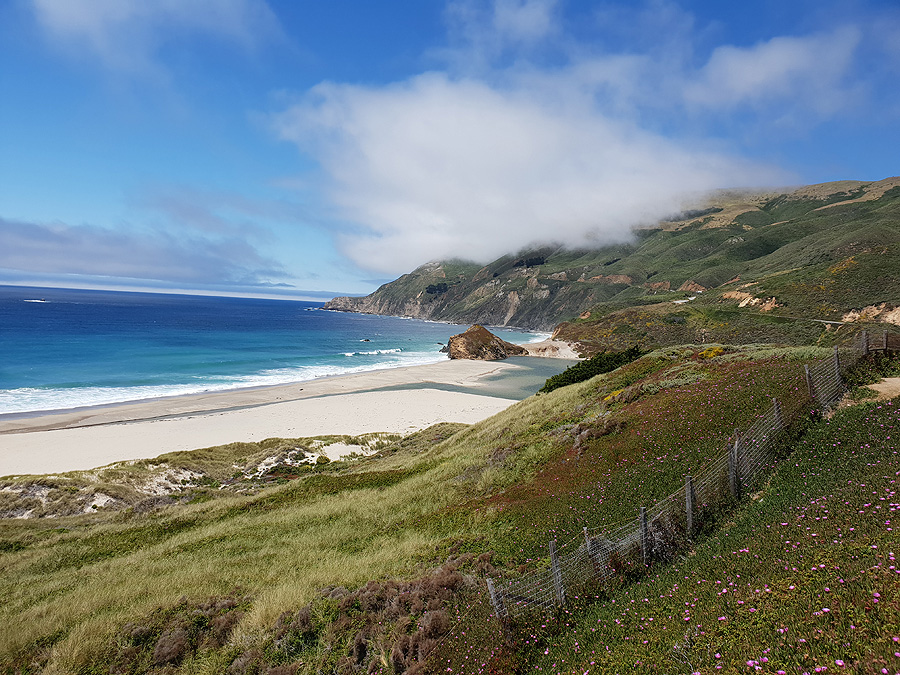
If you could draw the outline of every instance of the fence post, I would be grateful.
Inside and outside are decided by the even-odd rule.
[[[775,421],[776,433],[779,433],[784,430],[784,421],[782,412],[780,404],[777,398],[773,398],[773,408]]]
[[[815,390],[809,368],[809,366],[805,364],[804,366],[806,382],[808,387],[809,396],[814,402],[816,399],[816,395]]]
[[[728,462],[729,485],[732,496],[736,499],[740,499],[740,473],[739,469],[740,449],[740,432],[735,429],[735,439],[733,445],[729,447]]]
[[[888,331],[884,329],[883,334],[883,348],[886,353],[888,349]]]
[[[833,349],[833,361],[836,379],[839,384],[842,384],[843,382],[841,375],[839,354],[838,347],[835,345]]]
[[[588,557],[595,566],[598,562],[596,558],[594,550],[595,546],[594,542],[590,536],[589,531],[587,526],[583,526],[583,530]]]
[[[555,588],[557,599],[557,603],[561,608],[565,603],[565,593],[559,560],[556,549],[556,540],[554,539],[549,542],[551,562],[551,570],[553,582]]]
[[[650,553],[649,548],[649,530],[647,521],[646,508],[642,506],[639,513],[639,522],[641,546],[643,561],[645,566],[649,564]]]
[[[693,524],[694,508],[695,496],[692,478],[693,477],[687,474],[685,482],[685,500],[686,522],[686,531],[688,538],[692,538],[694,525]]]
[[[487,585],[491,601],[494,607],[496,616],[502,623],[508,616],[508,614],[501,594],[496,591],[492,578],[487,578]]]
[[[867,356],[869,352],[868,333],[864,328],[861,335],[862,349],[863,356]]]

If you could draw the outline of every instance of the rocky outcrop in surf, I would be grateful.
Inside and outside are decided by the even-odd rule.
[[[463,333],[451,336],[448,343],[448,354],[451,359],[501,360],[511,356],[527,355],[527,350],[520,346],[504,341],[480,325],[475,324]]]

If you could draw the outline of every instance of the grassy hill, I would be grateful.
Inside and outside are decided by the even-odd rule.
[[[584,667],[609,645],[617,648],[612,670],[640,660],[650,671],[671,672],[671,646],[689,640],[692,664],[710,649],[725,649],[729,665],[776,647],[759,617],[735,612],[732,623],[714,623],[716,581],[741,581],[740,598],[746,603],[765,581],[787,605],[754,604],[762,617],[783,619],[822,590],[809,584],[813,559],[849,584],[840,602],[859,604],[832,614],[866,627],[848,637],[855,658],[888,658],[885,636],[894,631],[898,585],[886,557],[897,539],[884,523],[898,503],[892,487],[900,467],[894,441],[897,405],[865,408],[814,425],[768,487],[732,517],[726,512],[687,557],[648,579],[605,589],[581,610],[571,606],[557,621],[523,628],[503,650],[484,599],[483,576],[514,577],[546,564],[548,539],[577,536],[583,527],[608,527],[633,518],[637,507],[667,495],[718,452],[735,427],[746,427],[776,396],[787,402],[803,392],[802,363],[827,353],[816,348],[686,346],[658,350],[613,372],[530,399],[476,426],[443,425],[403,439],[384,438],[376,457],[302,468],[285,461],[262,475],[234,474],[233,465],[312,446],[310,439],[281,439],[175,454],[141,465],[19,481],[66,492],[85,490],[91,483],[131,485],[155,471],[193,472],[164,505],[105,506],[83,515],[1,521],[0,530],[0,666],[5,672],[202,673],[422,672],[443,670],[447,658],[466,671],[466,657],[489,660],[496,672]],[[824,642],[845,623],[804,616],[796,640],[820,638],[813,660],[838,653]],[[637,613],[620,611],[637,595],[654,599]],[[667,633],[652,633],[655,652],[636,638],[665,624]],[[687,633],[681,622],[685,602],[697,605]],[[862,597],[875,589],[886,599],[865,608]],[[802,596],[781,588],[789,582],[804,582]],[[829,523],[820,522],[826,508],[834,510]]]
[[[532,672],[736,672],[760,669],[764,672],[842,672],[879,673],[900,671],[900,536],[895,530],[898,509],[900,400],[845,410],[813,426],[763,490],[736,512],[733,519],[671,566],[660,567],[655,574],[630,585],[606,589],[598,601],[556,621],[536,635],[520,634],[517,657]]]
[[[384,286],[365,298],[337,298],[328,304],[329,308],[493,325],[512,325],[548,330],[565,321],[558,334],[566,340],[583,340],[588,352],[610,344],[619,349],[636,340],[647,346],[706,341],[749,342],[776,340],[802,344],[822,336],[826,326],[808,319],[840,321],[850,312],[870,307],[868,319],[884,321],[900,303],[900,178],[873,183],[846,181],[764,194],[722,193],[711,197],[705,208],[680,214],[654,228],[635,231],[632,243],[581,251],[549,246],[505,256],[483,267],[462,262],[430,263]],[[894,324],[900,323],[900,316],[890,316]]]

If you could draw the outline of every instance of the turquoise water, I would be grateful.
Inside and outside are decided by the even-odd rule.
[[[158,397],[302,381],[318,377],[437,362],[447,358],[438,351],[450,336],[464,330],[462,326],[398,318],[323,311],[319,303],[237,298],[12,287],[0,288],[0,414],[71,408]],[[542,335],[506,329],[491,329],[505,340],[520,343],[541,339]]]

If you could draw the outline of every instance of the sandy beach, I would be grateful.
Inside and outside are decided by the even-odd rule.
[[[0,476],[51,473],[94,468],[118,461],[154,457],[170,451],[195,449],[238,441],[256,441],[273,437],[293,438],[326,434],[358,434],[370,432],[409,433],[443,421],[473,423],[489,417],[514,403],[515,399],[492,396],[488,382],[522,367],[510,362],[448,360],[429,365],[382,370],[278,386],[216,392],[38,414],[0,415]]]

